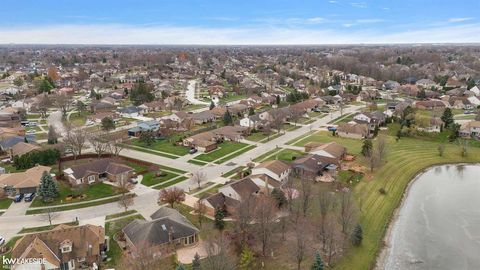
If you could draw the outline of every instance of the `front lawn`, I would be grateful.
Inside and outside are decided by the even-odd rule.
[[[118,194],[119,188],[113,186],[108,184],[102,183],[98,183],[91,185],[85,187],[76,191],[72,189],[69,185],[62,181],[58,181],[60,190],[59,197],[55,198],[52,202],[45,203],[38,197],[35,198],[30,207],[38,207],[47,206],[60,205],[72,203],[76,202],[93,200],[112,196]],[[83,194],[86,196],[84,199],[78,198],[76,199],[66,200],[69,195],[75,195],[79,195]]]
[[[182,146],[181,146],[174,144],[174,139],[170,140],[167,139],[163,140],[157,140],[151,145],[147,145],[139,140],[140,139],[134,139],[130,142],[135,146],[142,147],[148,149],[155,150],[175,155],[180,156],[186,155],[188,153],[189,149],[189,148]]]
[[[226,141],[224,142],[219,144],[217,149],[214,150],[208,153],[202,154],[196,157],[195,159],[203,161],[210,162],[214,161],[218,159],[226,156],[247,146],[248,146],[248,144],[237,142],[230,141]]]
[[[161,189],[169,187],[184,181],[188,179],[189,178],[185,176],[181,176],[181,177],[174,179],[175,180],[166,181],[163,183],[159,185],[153,186],[153,188],[158,190]]]
[[[251,133],[250,135],[246,137],[246,139],[252,141],[257,142],[267,138],[267,135],[263,134],[265,133],[259,132],[254,132],[256,133]]]
[[[2,198],[4,199],[0,199],[0,209],[5,209],[9,208],[9,207],[13,201],[14,200],[12,200],[8,198]]]
[[[284,149],[279,152],[261,161],[276,160],[280,160],[290,162],[296,158],[298,158],[305,155],[305,153],[301,151],[290,149]]]
[[[163,171],[163,172],[165,175],[157,177],[154,172],[149,172],[143,175],[143,179],[142,179],[141,183],[146,186],[150,186],[164,182],[178,176],[179,175],[168,172]]]

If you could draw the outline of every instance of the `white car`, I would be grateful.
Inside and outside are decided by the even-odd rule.
[[[5,243],[5,238],[1,236],[0,237],[0,246],[4,245]]]

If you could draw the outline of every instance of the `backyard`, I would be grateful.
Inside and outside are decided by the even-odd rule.
[[[371,269],[382,245],[385,232],[395,210],[399,205],[408,184],[416,175],[426,168],[437,164],[465,162],[480,162],[480,148],[468,147],[468,153],[466,157],[461,157],[461,150],[459,146],[451,143],[445,143],[445,150],[443,157],[439,155],[437,148],[441,143],[437,142],[412,138],[402,138],[397,143],[393,136],[387,136],[387,144],[388,148],[386,164],[374,171],[373,175],[365,176],[353,189],[357,201],[361,202],[360,223],[363,229],[364,235],[362,246],[350,249],[342,260],[334,266],[334,269]],[[320,132],[301,140],[294,145],[301,146],[311,141],[318,142],[324,142],[335,141],[347,147],[349,153],[357,155],[357,163],[365,166],[363,158],[359,155],[362,144],[362,140],[357,140],[334,137],[325,132]],[[386,190],[386,195],[382,195],[379,191],[382,188]]]

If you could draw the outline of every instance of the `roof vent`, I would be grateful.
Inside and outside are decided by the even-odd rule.
[[[163,223],[161,226],[164,231],[167,231],[167,229],[165,225]]]

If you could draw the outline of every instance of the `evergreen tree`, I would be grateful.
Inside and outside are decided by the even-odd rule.
[[[369,139],[365,139],[363,142],[361,153],[363,156],[367,156],[371,153],[373,146],[372,141]]]
[[[442,117],[441,115],[441,119],[444,123],[446,127],[451,127],[451,126],[454,122],[453,118],[453,114],[450,108],[446,108],[444,111]]]
[[[195,253],[194,260],[193,258],[192,265],[192,270],[201,270],[200,259],[200,255],[199,257],[198,253]]]
[[[250,107],[249,110],[249,116],[251,116],[255,114],[255,111],[253,107]]]
[[[231,115],[229,111],[227,109],[226,112],[225,112],[223,117],[223,121],[225,125],[229,125],[233,123],[233,120]]]
[[[140,135],[139,141],[143,143],[148,146],[152,145],[155,140],[154,135],[152,131],[142,131]]]
[[[240,253],[239,269],[242,270],[248,270],[257,269],[253,252],[252,252],[247,246],[243,248],[241,254]]]
[[[324,268],[324,264],[322,259],[319,253],[317,251],[315,255],[315,260],[313,265],[311,266],[311,270],[323,270]]]
[[[276,95],[276,104],[279,105],[280,105],[281,101],[280,96],[278,95]]]
[[[224,219],[225,215],[224,210],[219,207],[218,206],[215,210],[214,219],[215,217],[214,223],[215,227],[219,230],[223,230],[225,226],[225,222]]]
[[[417,94],[417,98],[421,99],[422,100],[426,98],[426,94],[425,90],[421,89],[423,90],[420,90]]]
[[[101,121],[101,125],[103,130],[108,131],[115,129],[115,124],[112,118],[107,116],[108,117],[104,117]]]
[[[42,175],[40,185],[38,189],[38,194],[42,199],[44,202],[48,202],[52,200],[57,197],[58,197],[59,191],[58,183],[54,180],[53,179],[49,173],[45,171]]]
[[[178,264],[176,268],[176,270],[185,270],[185,266],[184,268],[183,264]]]
[[[360,224],[357,224],[354,229],[351,236],[351,241],[354,246],[360,246],[362,242],[363,238],[363,232],[362,228]]]
[[[209,109],[211,110],[215,108],[215,105],[213,101],[211,101]]]
[[[27,137],[25,135],[24,140],[25,143],[29,143]]]
[[[280,189],[278,188],[274,188],[271,193],[271,195],[276,201],[279,208],[280,206],[280,208],[286,205],[287,203],[287,199],[284,192]]]

